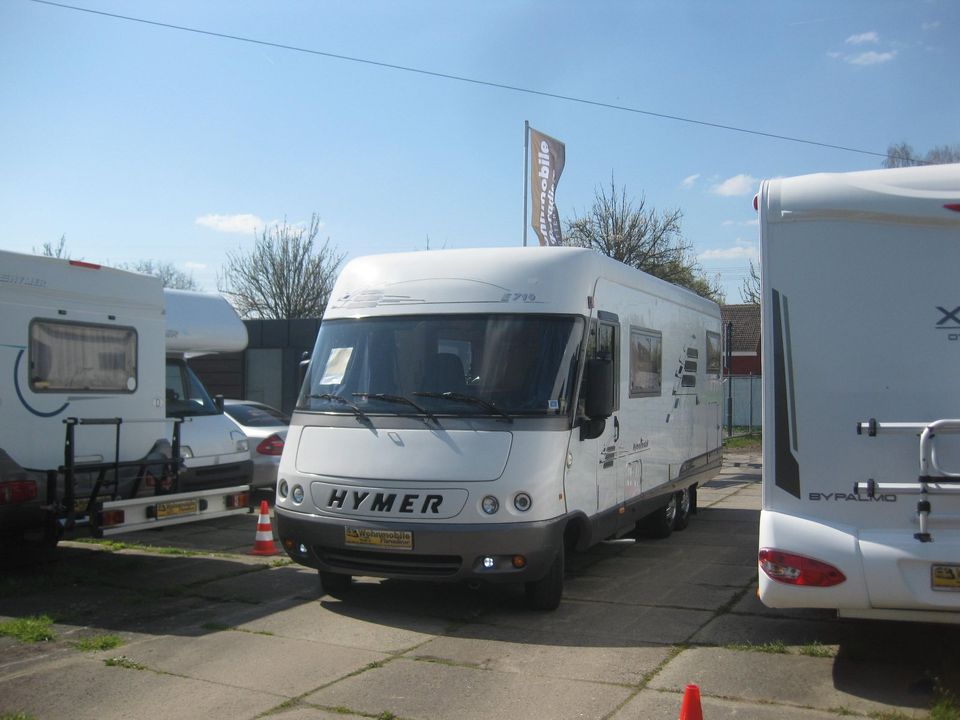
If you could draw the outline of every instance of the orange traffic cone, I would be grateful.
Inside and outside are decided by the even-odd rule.
[[[262,500],[260,507],[254,546],[250,554],[256,555],[269,556],[279,554],[274,544],[268,504],[267,500]]]
[[[703,720],[700,698],[699,687],[694,684],[688,684],[686,687],[679,716],[679,720]]]

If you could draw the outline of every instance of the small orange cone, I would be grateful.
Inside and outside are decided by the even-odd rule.
[[[694,684],[688,684],[686,687],[679,716],[679,720],[703,720],[703,716],[701,707],[699,687]]]
[[[267,500],[262,500],[261,502],[254,546],[250,554],[256,555],[269,556],[279,554],[274,544],[268,504]]]

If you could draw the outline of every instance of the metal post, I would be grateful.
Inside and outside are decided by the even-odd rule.
[[[527,220],[528,184],[529,170],[528,172],[529,156],[529,121],[525,121],[524,138],[523,196],[523,246],[527,247],[527,230],[528,222]]]
[[[727,433],[728,437],[732,437],[733,431],[733,394],[732,371],[732,344],[733,327],[732,322],[728,322],[726,326],[726,357],[728,384],[727,411]]]

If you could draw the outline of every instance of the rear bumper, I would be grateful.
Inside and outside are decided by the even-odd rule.
[[[250,485],[253,477],[253,462],[249,460],[239,462],[216,465],[200,466],[181,469],[180,474],[180,492],[189,492],[197,490],[232,487],[240,485]]]
[[[496,524],[492,525],[422,524],[391,522],[357,522],[296,513],[277,506],[276,513],[279,538],[290,557],[298,563],[324,571],[381,577],[441,581],[481,580],[495,583],[532,581],[543,578],[562,544],[566,519],[562,517],[540,522]],[[347,528],[412,533],[413,548],[408,550],[347,545],[344,534]],[[524,556],[525,566],[516,568],[512,559],[516,554]],[[484,567],[484,557],[493,558],[493,567]]]

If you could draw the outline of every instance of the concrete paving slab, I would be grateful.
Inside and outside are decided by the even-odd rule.
[[[837,644],[845,636],[842,626],[828,613],[787,619],[771,617],[728,613],[714,619],[698,631],[690,640],[694,643],[708,645],[753,644],[781,643],[791,646],[802,646],[816,642],[824,644]]]
[[[861,713],[899,712],[911,717],[920,717],[926,714],[931,698],[927,692],[918,692],[915,685],[916,678],[901,665],[869,662],[841,665],[836,659],[710,648],[695,648],[682,652],[651,680],[649,688],[682,692],[688,683],[699,685],[701,695],[743,700],[755,703],[771,703],[836,712],[845,711]]]
[[[302,702],[297,704],[292,708],[274,712],[269,715],[270,720],[369,720],[369,716],[362,716],[340,710],[325,710],[316,705],[307,704]]]
[[[294,697],[388,658],[387,654],[353,648],[336,647],[315,641],[228,630],[214,633],[184,643],[180,638],[165,637],[152,639],[121,648],[123,655],[154,670],[218,684]]]
[[[838,716],[831,712],[823,712],[806,708],[802,709],[782,705],[747,703],[702,696],[700,706],[704,718],[711,720],[837,720]],[[643,690],[612,716],[611,720],[676,720],[682,707],[683,697],[682,692],[669,692],[649,690]]]
[[[317,599],[321,594],[317,571],[298,565],[285,565],[287,566],[266,568],[258,572],[240,574],[194,585],[192,589],[206,596],[214,596],[224,599],[252,603],[271,602],[281,598],[290,598]]]
[[[531,630],[554,635],[561,642],[574,647],[627,647],[645,644],[671,644],[684,642],[712,617],[712,612],[674,608],[647,607],[606,602],[583,602],[565,598],[560,607],[555,612],[541,613],[517,609],[513,611],[494,609],[483,616],[483,623],[525,631]]]
[[[375,715],[385,712],[413,720],[488,720],[493,717],[508,718],[548,718],[555,720],[570,718],[603,718],[628,698],[632,690],[617,685],[590,683],[455,666],[400,658],[337,683],[304,698],[307,702],[347,708],[354,712]]]
[[[407,653],[405,657],[420,659],[437,659],[454,664],[523,675],[636,686],[674,652],[671,646],[651,646],[618,648],[596,647],[581,647],[573,649],[558,643],[556,637],[530,631],[524,632],[477,624],[471,624],[428,642]]]
[[[261,713],[279,705],[285,698],[275,694],[143,670],[106,666],[101,658],[77,657],[59,662],[49,663],[40,668],[0,680],[0,713],[25,712],[37,718],[70,718],[74,720],[168,720],[172,717],[187,718],[231,718],[235,720],[251,720]],[[189,697],[189,707],[184,706]]]
[[[239,625],[239,629],[254,632],[268,632],[274,636],[326,643],[342,647],[389,653],[397,653],[419,645],[450,629],[452,624],[447,620],[420,616],[384,609],[375,610],[353,607],[346,601],[323,599],[288,608],[284,612],[262,616]]]

